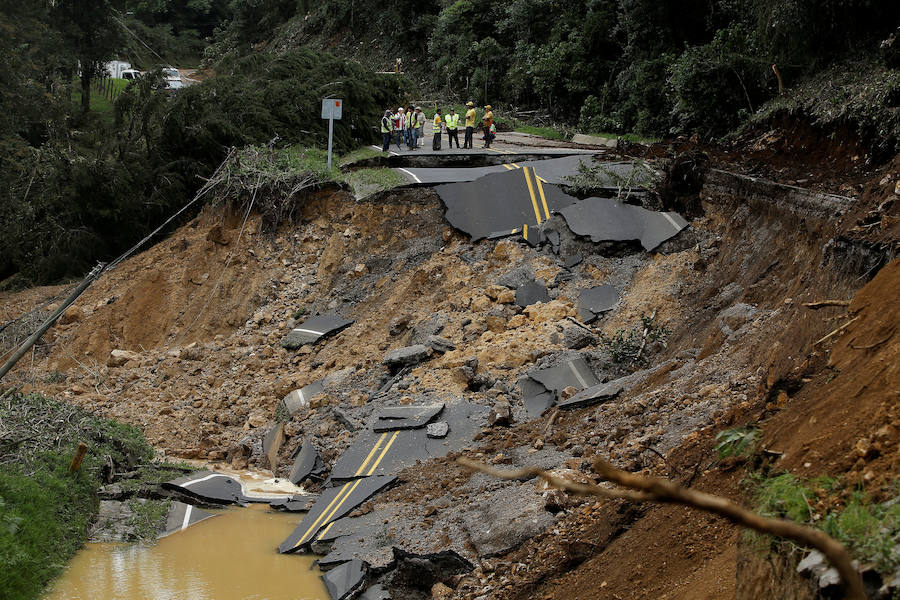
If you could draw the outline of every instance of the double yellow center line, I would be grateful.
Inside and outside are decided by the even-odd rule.
[[[326,534],[332,524],[331,520],[345,502],[352,494],[363,479],[358,478],[362,476],[368,477],[373,474],[398,436],[399,430],[388,437],[390,432],[382,433],[355,474],[356,480],[346,482],[334,498],[294,546],[295,548],[307,542],[322,524],[328,523],[317,538],[320,539]],[[377,453],[377,458],[373,460]]]

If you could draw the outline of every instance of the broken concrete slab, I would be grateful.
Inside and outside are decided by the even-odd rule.
[[[321,577],[332,600],[344,600],[351,597],[360,591],[365,585],[368,572],[368,565],[362,561],[358,560],[352,560],[329,571],[323,575]]]
[[[158,536],[160,538],[185,530],[190,526],[218,515],[195,507],[189,504],[177,501],[174,501],[170,504],[165,523]]]
[[[324,388],[325,378],[322,378],[288,394],[283,398],[281,402],[288,414],[293,415],[308,408],[310,400],[317,395],[324,392]]]
[[[346,480],[365,475],[372,475],[394,473],[418,460],[439,456],[458,450],[468,444],[485,423],[488,408],[481,405],[464,402],[447,403],[440,415],[442,420],[449,424],[449,435],[443,439],[428,438],[425,428],[378,432],[367,430],[361,431],[351,445],[340,457],[332,467],[331,476],[334,481]],[[379,422],[376,415],[375,423]]]
[[[440,422],[430,423],[426,426],[426,434],[428,438],[439,439],[445,438],[449,432],[449,424],[444,421],[438,421]]]
[[[339,486],[326,489],[291,535],[279,545],[279,553],[291,553],[297,551],[314,540],[321,530],[328,527],[332,521],[340,518],[348,513],[394,481],[397,477],[393,475],[384,476],[369,476],[349,481]]]
[[[557,399],[563,390],[568,387],[575,387],[579,391],[600,384],[597,378],[584,358],[579,357],[554,367],[547,368],[535,371],[527,374],[541,384],[548,390],[556,394]]]
[[[495,491],[489,498],[471,505],[461,516],[462,526],[469,533],[471,542],[480,557],[489,557],[499,555],[514,549],[527,540],[541,533],[554,524],[555,518],[544,509],[544,502],[533,485],[509,485]]]
[[[405,429],[417,429],[425,426],[443,410],[445,403],[438,403],[427,405],[414,405],[390,407],[383,408],[376,413],[376,420],[371,429],[377,433]]]
[[[639,240],[646,251],[651,251],[664,241],[674,236],[687,226],[688,222],[676,213],[651,211],[640,207],[622,203],[614,199],[591,197],[558,209],[575,235],[590,237],[593,242]]]
[[[575,255],[567,256],[564,260],[564,266],[566,269],[570,269],[579,264],[585,259],[581,254],[573,254]]]
[[[528,418],[539,418],[543,412],[554,404],[556,396],[539,382],[529,377],[525,377],[518,380],[517,384],[522,393],[523,400]]]
[[[579,294],[577,306],[579,313],[579,319],[586,323],[593,321],[599,314],[611,310],[619,300],[620,296],[615,287],[610,285],[602,285],[582,290]]]
[[[456,348],[455,344],[451,341],[445,338],[435,335],[430,335],[427,341],[427,345],[435,352],[443,354],[455,350]]]
[[[573,409],[585,407],[600,403],[616,396],[624,389],[623,379],[618,379],[613,381],[596,385],[585,389],[568,399],[558,403],[558,408],[569,409]]]
[[[326,471],[326,465],[320,456],[316,447],[309,440],[304,440],[302,444],[298,446],[294,453],[293,457],[294,463],[290,474],[288,478],[291,483],[298,485],[308,477],[317,477]]]
[[[416,365],[428,359],[432,353],[432,349],[424,344],[416,344],[416,345],[400,348],[391,351],[383,358],[382,363],[392,369],[397,369]]]
[[[359,598],[359,600],[391,600],[392,598],[391,594],[380,584],[369,587]]]
[[[523,308],[539,302],[548,303],[550,299],[546,286],[541,283],[535,282],[531,282],[520,286],[516,289],[515,300],[516,304]]]
[[[456,228],[470,235],[473,240],[480,240],[494,233],[522,232],[523,225],[534,231],[545,221],[550,218],[550,214],[574,203],[578,200],[564,193],[560,188],[544,183],[534,175],[533,168],[523,168],[487,175],[472,182],[441,185],[434,188],[446,207],[446,219]]]
[[[354,320],[348,320],[335,313],[328,313],[312,317],[291,331],[281,343],[284,348],[292,350],[297,349],[306,344],[314,344],[327,336],[335,334],[352,324]]]
[[[229,476],[209,471],[200,471],[161,484],[163,488],[181,493],[204,502],[216,504],[244,504],[252,500],[244,495],[243,487],[239,481]]]
[[[497,283],[514,290],[526,284],[535,280],[535,275],[530,264],[526,263],[519,266],[505,273],[498,278]]]
[[[305,512],[310,510],[319,496],[314,494],[309,495],[293,496],[283,498],[269,502],[270,509],[278,510],[288,512]]]
[[[278,454],[285,439],[284,432],[284,422],[280,421],[268,429],[263,438],[262,445],[264,454],[268,462],[269,467],[273,473],[277,472],[278,460]]]

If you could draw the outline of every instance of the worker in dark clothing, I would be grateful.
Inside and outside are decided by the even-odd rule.
[[[442,113],[441,109],[437,109],[433,121],[433,150],[436,151],[441,149],[441,141],[442,119]]]
[[[452,149],[454,140],[458,149],[460,148],[458,137],[458,128],[460,115],[456,114],[453,108],[450,108],[447,116],[446,117],[446,125],[448,140],[448,147]]]

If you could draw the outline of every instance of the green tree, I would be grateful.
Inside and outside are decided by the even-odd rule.
[[[115,56],[116,51],[122,44],[121,26],[116,21],[113,6],[111,0],[57,0],[54,6],[52,17],[59,28],[65,42],[77,62],[77,67],[80,72],[82,112],[87,113],[90,108],[90,86],[93,79],[101,75],[104,63]]]

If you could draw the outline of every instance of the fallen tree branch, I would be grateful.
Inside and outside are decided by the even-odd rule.
[[[827,307],[846,307],[850,305],[850,300],[824,300],[822,301],[813,302],[807,303],[803,303],[803,306],[812,310],[816,310]]]
[[[635,357],[632,361],[632,363],[636,362],[640,357],[646,345],[648,335],[650,331],[651,327],[649,324],[644,327],[642,335],[642,339],[641,344]],[[655,318],[657,310],[654,309],[650,317],[651,324]]]
[[[861,317],[857,316],[842,325],[831,332],[814,343],[813,345],[817,345],[825,341],[843,331],[847,327]]]
[[[672,481],[638,475],[621,470],[604,460],[598,459],[594,462],[593,469],[605,480],[622,486],[625,490],[604,487],[593,484],[579,484],[556,477],[546,471],[536,468],[528,468],[511,471],[504,471],[464,458],[458,458],[458,462],[465,467],[504,479],[521,479],[525,477],[539,477],[555,487],[580,495],[591,495],[607,498],[617,498],[640,502],[646,501],[664,503],[680,504],[721,516],[738,525],[764,533],[791,539],[803,545],[815,548],[823,553],[838,571],[845,586],[845,598],[849,600],[866,600],[866,595],[859,574],[852,564],[851,559],[844,546],[823,532],[788,520],[762,517],[725,498],[683,487]]]

